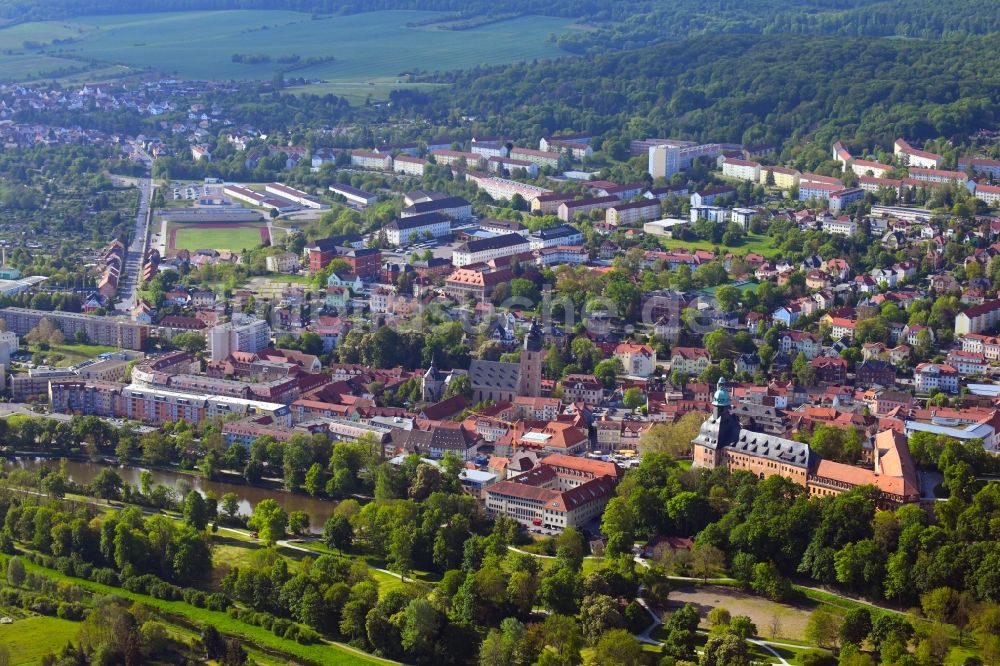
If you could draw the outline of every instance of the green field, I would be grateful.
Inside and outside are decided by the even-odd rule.
[[[46,352],[41,352],[45,358],[44,364],[59,367],[66,367],[73,366],[88,360],[96,358],[99,354],[118,351],[116,347],[85,344],[62,344],[64,345],[51,346]]]
[[[661,239],[661,243],[665,249],[674,249],[703,250],[713,251],[718,247],[724,252],[731,252],[737,255],[744,255],[751,252],[770,258],[778,254],[779,250],[772,248],[770,238],[763,235],[748,233],[745,237],[744,242],[737,246],[726,246],[703,240],[693,241],[688,241],[668,239]]]
[[[27,618],[20,619],[9,625],[0,625],[0,644],[9,649],[11,666],[39,664],[43,656],[50,652],[57,652],[69,641],[75,640],[80,627],[80,623],[52,617],[35,616]]]
[[[174,243],[175,250],[186,249],[192,251],[203,249],[228,250],[239,252],[245,249],[251,249],[261,244],[261,238],[259,228],[244,226],[240,226],[229,229],[188,227],[178,226]]]
[[[430,26],[407,27],[408,23],[422,22],[440,13],[416,11],[381,11],[348,16],[318,16],[292,11],[236,10],[90,16],[61,21],[25,23],[0,30],[0,50],[8,59],[50,57],[79,66],[83,62],[143,68],[191,79],[268,80],[290,65],[277,62],[279,57],[334,58],[333,62],[323,62],[300,68],[287,75],[321,81],[318,92],[348,90],[356,98],[387,92],[398,83],[405,84],[404,73],[416,70],[439,71],[557,56],[561,53],[549,37],[573,29],[569,19],[528,16],[459,31]],[[233,54],[270,55],[271,61],[254,64],[232,62]],[[14,69],[43,70],[42,65],[21,66],[12,61]]]

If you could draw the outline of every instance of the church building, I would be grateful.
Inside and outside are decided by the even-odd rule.
[[[474,404],[488,400],[512,402],[516,396],[539,397],[541,394],[541,378],[545,352],[543,347],[544,335],[538,323],[533,321],[524,338],[519,362],[513,363],[495,361],[475,360],[471,362],[469,372]]]

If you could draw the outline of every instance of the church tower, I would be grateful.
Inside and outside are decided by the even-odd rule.
[[[698,436],[692,441],[693,453],[693,466],[713,469],[721,464],[724,454],[725,448],[736,441],[739,436],[741,428],[739,421],[731,412],[732,403],[723,378],[720,378],[712,402],[712,415],[702,424]]]
[[[423,402],[433,403],[438,402],[442,399],[444,387],[444,379],[442,375],[436,367],[433,358],[431,364],[423,376],[421,383],[421,398]]]
[[[544,335],[536,321],[533,321],[525,336],[520,358],[520,385],[518,395],[538,398],[541,394],[541,386],[542,366],[545,354],[543,345]]]

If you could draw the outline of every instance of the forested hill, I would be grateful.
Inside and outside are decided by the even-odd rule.
[[[440,120],[452,113],[475,116],[495,130],[516,138],[535,137],[564,130],[592,132],[627,146],[627,139],[671,136],[710,141],[775,142],[808,135],[818,139],[824,153],[831,140],[841,139],[856,147],[886,143],[901,135],[916,139],[963,136],[999,121],[1000,74],[994,65],[1000,57],[1000,34],[990,36],[937,41],[882,39],[733,36],[689,41],[585,59],[572,58],[455,73],[443,80],[455,84],[439,95],[400,90],[392,94],[393,103]]]
[[[557,39],[560,46],[572,53],[601,53],[611,48],[622,50],[703,34],[801,34],[862,36],[942,37],[985,34],[1000,31],[1000,15],[993,0],[802,0],[792,3],[785,0],[618,0],[611,2],[596,0],[371,0],[146,0],[126,5],[119,0],[0,0],[0,18],[12,21],[59,19],[91,14],[232,9],[284,9],[320,14],[354,13],[388,9],[435,10],[448,12],[449,29],[466,29],[487,20],[526,14],[537,14],[576,18],[589,29],[568,32]]]

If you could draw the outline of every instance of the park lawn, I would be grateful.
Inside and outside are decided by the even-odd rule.
[[[50,652],[58,652],[67,642],[75,641],[81,623],[52,617],[40,616],[33,616],[18,620],[9,625],[0,625],[0,643],[10,651],[10,664],[14,666],[39,664],[43,656]]]
[[[564,56],[550,36],[578,29],[569,18],[524,16],[463,30],[447,30],[435,25],[414,25],[444,15],[440,12],[398,10],[378,11],[341,16],[321,16],[302,12],[271,10],[195,11],[87,16],[58,21],[24,23],[0,30],[0,51],[12,50],[20,57],[56,56],[150,70],[196,80],[270,80],[278,73],[321,83],[320,93],[336,90],[361,103],[371,93],[383,98],[394,87],[405,87],[409,81],[407,73],[443,71]],[[73,41],[26,52],[22,51],[25,40],[43,44],[70,37]],[[232,61],[235,54],[267,56],[271,61],[254,64]],[[295,67],[278,59],[296,55],[301,59]]]
[[[396,663],[357,651],[349,647],[331,642],[309,645],[301,645],[295,641],[279,638],[266,629],[241,622],[229,616],[228,613],[199,608],[182,601],[168,601],[83,579],[65,575],[57,571],[39,566],[25,560],[25,570],[36,572],[57,581],[70,582],[97,593],[117,596],[135,602],[144,604],[164,613],[182,616],[188,620],[203,625],[213,625],[222,633],[239,637],[242,641],[265,648],[280,651],[312,663],[334,666],[361,666],[369,664],[392,664]]]
[[[770,258],[779,254],[780,250],[771,247],[771,239],[766,236],[752,233],[746,235],[743,243],[737,246],[727,246],[704,240],[690,241],[667,239],[662,239],[661,243],[665,249],[705,250],[713,251],[718,247],[723,253],[728,252],[738,255],[744,255],[751,252]]]
[[[175,250],[185,249],[192,251],[201,249],[228,250],[236,252],[254,248],[261,244],[260,227],[252,227],[241,226],[230,229],[216,228],[205,228],[178,226],[176,231]]]
[[[61,359],[56,360],[50,364],[56,367],[67,367],[77,365],[85,361],[93,359],[103,353],[110,353],[118,351],[116,347],[99,345],[81,344],[63,344],[61,345],[51,346],[48,351],[42,352],[47,358],[51,358],[57,355],[62,355]],[[38,350],[35,346],[31,350]]]

